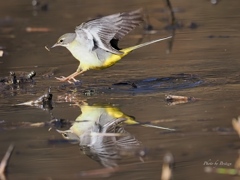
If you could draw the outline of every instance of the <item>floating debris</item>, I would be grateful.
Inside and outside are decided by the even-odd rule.
[[[49,32],[52,30],[50,28],[44,27],[26,27],[25,31],[26,29],[26,32]]]
[[[38,98],[38,99],[22,103],[18,104],[15,105],[22,105],[33,106],[40,107],[42,109],[46,109],[50,110],[53,109],[52,103],[52,99],[53,95],[51,93],[51,87],[49,87],[48,92]]]
[[[45,48],[47,51],[51,51],[50,50],[46,45]]]
[[[31,71],[28,75],[27,73],[27,77],[26,75],[27,78],[32,80],[32,78],[36,76],[36,72],[35,71]]]
[[[18,77],[14,71],[10,71],[9,73],[9,77],[5,77],[0,79],[0,83],[1,82],[7,85],[17,85],[26,83],[30,83],[34,82],[33,79],[33,77],[37,76],[35,71],[31,71],[31,72],[26,74],[26,73],[19,74]]]
[[[199,100],[199,99],[192,97],[181,96],[173,95],[166,95],[165,99],[168,103],[170,105],[185,104],[183,103],[195,102],[193,101]]]

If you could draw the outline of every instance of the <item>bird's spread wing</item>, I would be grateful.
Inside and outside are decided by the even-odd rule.
[[[143,21],[141,14],[141,10],[136,10],[136,11],[120,13],[107,16],[97,19],[91,20],[81,24],[81,25],[77,26],[75,31],[77,34],[79,30],[85,30],[92,35],[96,45],[100,48],[115,54],[121,54],[123,53],[119,51],[111,46],[110,42],[113,38],[117,40],[121,39],[133,29]]]

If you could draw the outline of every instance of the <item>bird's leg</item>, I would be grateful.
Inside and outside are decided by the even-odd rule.
[[[75,72],[72,74],[66,77],[63,76],[59,78],[56,77],[56,79],[63,82],[64,81],[68,81],[73,80],[74,82],[78,81],[75,79],[76,76],[84,72],[85,71],[76,72],[78,71]]]
[[[74,75],[78,72],[74,72],[74,73],[68,76],[69,77],[61,76],[60,78],[56,77],[54,77],[58,80],[63,82],[66,81],[70,80],[73,76],[73,78],[77,75]]]
[[[78,81],[74,78],[80,74],[81,74],[86,71],[81,70],[83,71],[78,71],[77,69],[77,71],[70,75],[66,77],[63,76],[59,78],[56,77],[56,79],[63,82],[64,81],[68,81],[70,83],[72,82],[69,80],[73,80],[74,82]]]

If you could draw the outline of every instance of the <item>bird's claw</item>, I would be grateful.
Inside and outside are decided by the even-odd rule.
[[[59,77],[55,77],[56,79],[62,82],[69,80],[69,79],[63,76]]]
[[[75,84],[81,82],[73,77],[69,77],[71,78],[62,76],[61,77],[57,78],[59,77],[55,77],[56,79],[62,82],[66,81],[70,84]]]
[[[81,83],[81,81],[76,79],[73,77],[72,78],[68,80],[68,83],[76,85],[80,83]]]

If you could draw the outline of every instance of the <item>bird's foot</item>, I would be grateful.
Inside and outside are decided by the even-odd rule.
[[[60,77],[55,77],[56,79],[62,82],[67,81],[70,79],[67,77],[62,76]]]
[[[57,78],[59,77],[55,77],[56,79],[62,82],[66,81],[70,84],[76,84],[81,82],[73,77],[68,77],[60,76],[62,77]]]

